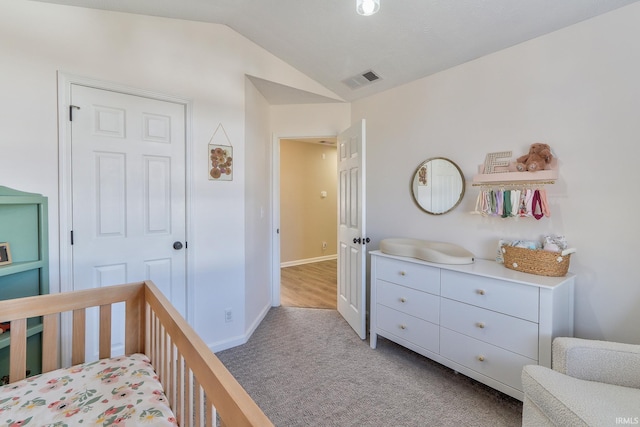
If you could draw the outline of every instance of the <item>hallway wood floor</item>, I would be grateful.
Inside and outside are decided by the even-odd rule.
[[[336,309],[337,291],[337,260],[326,261],[281,268],[281,305],[293,307],[320,308]]]

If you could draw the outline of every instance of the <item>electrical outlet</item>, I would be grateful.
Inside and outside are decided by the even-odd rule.
[[[226,308],[224,312],[225,316],[225,323],[229,323],[233,321],[233,316],[232,309],[228,308],[227,310]]]
[[[327,242],[322,242],[322,249],[325,250],[327,249]]]

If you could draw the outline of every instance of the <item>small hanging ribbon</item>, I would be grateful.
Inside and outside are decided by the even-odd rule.
[[[535,219],[537,220],[541,219],[544,215],[542,211],[541,203],[541,199],[539,190],[536,189],[533,196],[532,209],[532,213]]]

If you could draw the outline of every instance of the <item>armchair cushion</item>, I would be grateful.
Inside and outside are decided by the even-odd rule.
[[[575,378],[635,388],[640,388],[640,345],[635,345],[611,342],[563,337],[554,339],[552,347],[553,355],[553,369]]]
[[[522,377],[525,398],[523,410],[523,427],[545,425],[554,426],[615,426],[620,419],[638,420],[640,416],[640,389],[631,388],[574,378],[542,366],[530,365],[524,367]]]

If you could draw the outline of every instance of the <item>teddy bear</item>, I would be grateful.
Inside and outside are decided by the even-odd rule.
[[[539,143],[533,143],[529,149],[529,153],[516,159],[516,169],[521,172],[528,171],[534,172],[532,171],[544,170],[553,158],[549,144]]]

